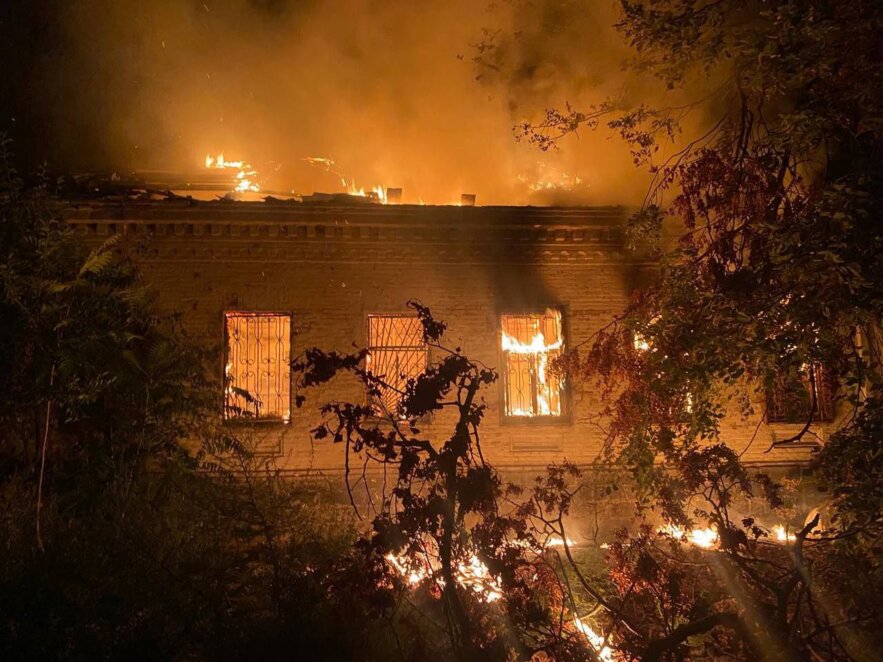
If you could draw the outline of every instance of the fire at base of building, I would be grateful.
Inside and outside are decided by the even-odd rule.
[[[154,202],[92,200],[70,206],[66,217],[88,242],[99,242],[118,232],[129,238],[162,310],[180,313],[187,330],[217,356],[218,416],[236,424],[249,422],[261,452],[276,456],[281,467],[294,473],[343,471],[343,446],[311,443],[308,431],[319,422],[318,405],[328,400],[368,401],[355,383],[334,382],[334,392],[315,390],[304,408],[295,410],[290,360],[308,347],[347,350],[355,343],[369,348],[371,369],[398,382],[419,373],[433,357],[406,302],[417,298],[448,324],[447,342],[500,373],[501,379],[483,393],[488,406],[481,437],[486,458],[508,478],[533,476],[550,462],[566,460],[587,466],[597,459],[604,438],[591,417],[601,409],[600,396],[590,385],[568,382],[550,369],[552,361],[571,344],[584,340],[624,308],[632,292],[655,270],[653,261],[624,249],[622,230],[626,212],[623,208],[472,207],[308,202],[203,202],[174,197]],[[734,417],[724,422],[725,439],[748,461],[799,472],[829,429],[823,424],[814,425],[815,440],[765,452],[772,441],[800,428],[799,422],[759,422]],[[376,405],[395,408],[395,398],[385,393]],[[443,420],[427,421],[427,434],[435,424],[444,428]]]

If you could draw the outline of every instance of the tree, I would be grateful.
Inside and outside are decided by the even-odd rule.
[[[411,301],[423,328],[424,341],[440,358],[400,389],[398,376],[373,374],[365,362],[367,349],[348,354],[310,349],[294,364],[301,389],[324,384],[344,373],[350,373],[365,387],[369,403],[331,402],[320,406],[326,420],[312,431],[315,439],[345,444],[346,486],[354,509],[357,505],[353,488],[364,485],[365,499],[374,512],[371,533],[359,542],[376,593],[388,595],[391,607],[401,603],[403,595],[416,587],[438,598],[424,605],[425,618],[439,618],[454,657],[461,659],[518,659],[538,654],[560,659],[591,659],[595,653],[573,622],[573,604],[565,601],[565,587],[556,565],[544,548],[551,535],[567,538],[562,522],[574,495],[567,489],[567,477],[579,474],[571,465],[550,468],[524,500],[522,488],[504,483],[482,453],[479,429],[486,407],[481,397],[482,388],[497,380],[496,373],[440,342],[446,326],[432,317],[428,308]],[[382,494],[374,495],[368,484],[368,464],[373,464],[383,475]],[[450,435],[436,440],[421,431],[430,416],[436,429],[450,429]],[[361,469],[354,480],[351,466],[358,459]],[[387,471],[393,471],[391,488],[386,487]],[[395,400],[394,409],[383,404]]]
[[[90,250],[63,220],[65,204],[44,175],[26,183],[12,170],[5,140],[0,142],[0,511],[0,658],[5,660],[110,658],[283,659],[298,647],[328,659],[388,659],[395,649],[369,599],[360,601],[348,577],[360,577],[352,553],[354,526],[347,510],[320,507],[319,488],[289,481],[270,460],[250,452],[249,428],[224,426],[219,419],[221,382],[208,379],[203,351],[192,344],[171,316],[160,316],[122,237],[116,236]]]
[[[881,379],[880,322],[883,317],[883,230],[880,225],[883,14],[876,2],[777,1],[623,0],[618,28],[634,50],[634,65],[670,89],[712,89],[698,101],[674,108],[644,106],[622,109],[613,101],[588,109],[549,110],[544,120],[520,126],[520,136],[546,150],[581,128],[607,127],[629,142],[637,163],[649,167],[654,179],[644,205],[630,220],[632,241],[658,241],[664,228],[678,234],[676,245],[662,243],[659,274],[621,315],[593,339],[587,356],[571,358],[575,373],[606,387],[607,458],[631,469],[644,504],[657,503],[665,520],[680,527],[713,526],[719,537],[719,550],[700,566],[725,583],[677,605],[688,577],[698,578],[685,557],[675,563],[650,531],[623,542],[615,557],[615,569],[624,578],[622,600],[642,594],[644,616],[659,608],[660,620],[637,632],[611,624],[629,651],[652,659],[696,654],[706,632],[718,637],[719,652],[779,656],[794,659],[864,657],[881,628],[872,596],[880,589],[881,534],[879,436]],[[823,535],[811,520],[786,555],[768,546],[753,520],[740,521],[733,506],[739,495],[763,494],[774,506],[780,493],[768,479],[753,474],[727,445],[719,424],[725,413],[763,414],[764,394],[775,382],[806,385],[810,402],[800,431],[774,445],[793,444],[812,434],[821,390],[819,368],[838,390],[839,429],[814,464],[835,486]],[[684,129],[683,119],[690,111],[713,118],[672,156],[659,161],[660,144]],[[666,594],[653,592],[676,579],[679,587]]]

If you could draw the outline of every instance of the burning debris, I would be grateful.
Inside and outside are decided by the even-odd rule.
[[[669,524],[658,528],[658,532],[669,536],[676,540],[706,549],[717,549],[719,542],[718,531],[713,527],[695,528],[688,530],[678,526]],[[797,536],[781,524],[776,524],[770,530],[770,541],[782,544],[789,544],[797,541]]]
[[[357,186],[354,178],[347,179],[333,159],[322,157],[305,157],[300,160],[310,166],[322,169],[336,176],[347,194],[351,196],[366,198],[381,204],[397,203],[401,201],[401,189],[387,189],[381,185],[376,185],[370,189]],[[389,193],[394,192],[391,201]]]
[[[597,654],[599,659],[603,662],[611,662],[615,659],[613,650],[607,644],[607,638],[599,634],[591,627],[578,617],[576,617],[573,622],[574,627],[583,635]]]
[[[708,549],[716,547],[718,542],[718,534],[715,528],[709,527],[686,530],[681,527],[673,525],[667,525],[656,530],[659,532],[669,536],[676,540],[689,543],[695,546]]]
[[[483,602],[490,603],[500,600],[503,596],[500,580],[492,575],[487,567],[475,553],[469,553],[456,564],[456,582],[461,588],[471,591]],[[416,587],[425,581],[431,581],[440,591],[444,585],[444,581],[440,574],[441,565],[436,554],[425,551],[420,554],[420,558],[402,553],[395,554],[389,553],[385,557],[390,566],[412,587]]]
[[[205,158],[205,167],[208,169],[236,170],[234,191],[239,192],[260,192],[261,188],[258,182],[258,173],[250,164],[244,161],[226,161],[222,152],[214,157],[208,154]]]

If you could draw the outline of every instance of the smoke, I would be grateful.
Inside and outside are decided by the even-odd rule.
[[[477,193],[479,204],[629,204],[641,199],[647,187],[646,175],[635,169],[626,146],[603,129],[566,140],[559,151],[544,153],[514,139],[513,124],[540,117],[546,107],[569,102],[577,107],[614,95],[631,104],[650,94],[649,85],[621,68],[629,53],[615,30],[615,2],[510,2],[488,12],[473,0],[309,0],[155,0],[139,3],[110,0],[58,0],[51,12],[6,20],[37,20],[45,29],[31,51],[10,54],[20,62],[12,84],[19,124],[30,124],[34,152],[57,168],[198,171],[207,152],[250,162],[262,174],[264,190],[304,193],[342,190],[339,173],[369,189],[375,185],[403,187],[405,202],[451,203],[463,192]],[[309,165],[306,157],[334,159],[334,169]]]

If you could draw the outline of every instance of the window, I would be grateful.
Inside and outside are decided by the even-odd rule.
[[[688,390],[683,393],[683,399],[679,402],[673,393],[671,397],[672,403],[668,409],[668,413],[675,422],[687,422],[689,415],[693,414],[694,401],[694,397],[692,392]],[[635,351],[640,355],[645,356],[656,351],[651,341],[638,331],[632,331],[632,345]],[[661,378],[664,374],[660,372],[656,375]],[[662,358],[667,360],[667,355],[663,355]]]
[[[290,352],[291,330],[291,315],[270,313],[228,312],[225,316],[225,341],[226,349],[224,418],[229,419],[247,419],[289,422],[290,418],[291,384]]]
[[[427,349],[423,339],[423,327],[419,319],[412,315],[368,315],[368,353],[366,367],[373,375],[382,379],[387,386],[381,389],[380,398],[373,398],[374,404],[387,413],[393,413],[397,411],[403,392],[409,380],[414,379],[424,372],[427,364]]]
[[[561,355],[564,346],[560,311],[548,310],[541,314],[503,315],[501,319],[501,345],[504,355],[504,395],[505,415],[511,417],[556,417],[562,415],[563,378],[552,370],[552,362]]]
[[[833,420],[833,395],[829,376],[820,364],[804,367],[796,376],[780,376],[775,379],[771,388],[767,388],[767,421],[785,423],[807,423],[812,410],[812,420],[818,422]],[[815,390],[815,405],[813,408],[813,386]]]

